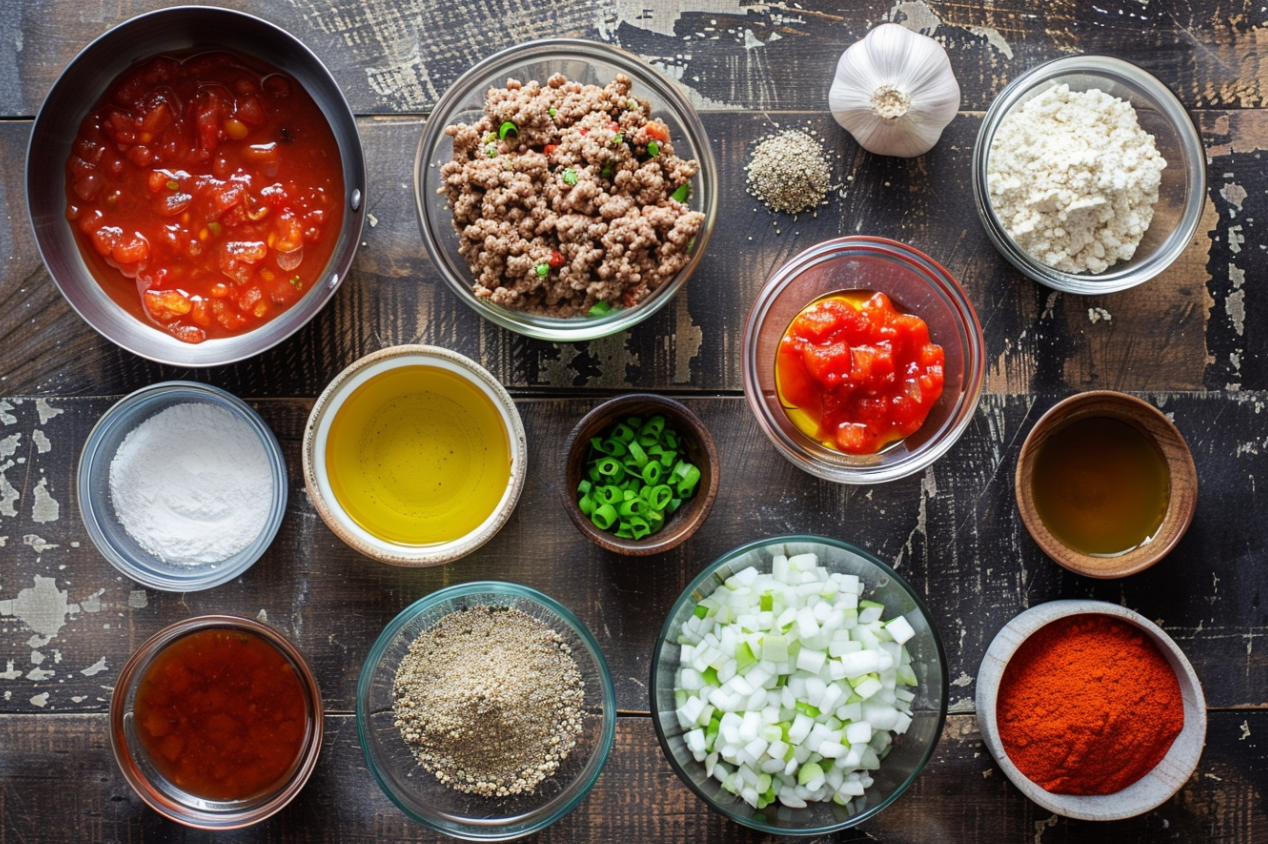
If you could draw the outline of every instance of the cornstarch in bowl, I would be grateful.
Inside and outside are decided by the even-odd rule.
[[[88,436],[79,462],[77,484],[79,507],[89,538],[107,561],[138,584],[162,591],[187,592],[207,589],[237,578],[259,560],[276,536],[285,511],[288,494],[286,465],[278,441],[260,415],[242,400],[220,389],[193,382],[173,381],[151,385],[122,398],[103,415]]]
[[[257,434],[243,421],[224,408],[204,403],[185,403],[171,406],[148,418],[128,433],[109,466],[110,499],[125,530],[144,549],[165,563],[188,566],[219,562],[243,551],[262,532],[274,488],[267,457]]]

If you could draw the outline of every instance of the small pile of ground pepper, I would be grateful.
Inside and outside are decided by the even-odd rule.
[[[456,791],[493,798],[532,793],[541,782],[555,773],[574,747],[583,727],[584,683],[568,643],[548,625],[518,609],[483,605],[453,611],[417,637],[402,662],[394,681],[394,721],[422,766]]]
[[[807,131],[791,129],[777,132],[761,141],[754,150],[746,169],[746,179],[749,193],[760,201],[771,211],[795,214],[811,211],[824,202],[831,185],[831,161],[821,142]]]

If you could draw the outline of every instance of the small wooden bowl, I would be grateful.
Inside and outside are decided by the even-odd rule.
[[[629,394],[602,403],[585,415],[572,430],[565,445],[566,460],[560,490],[565,508],[578,530],[597,545],[622,555],[643,556],[664,552],[678,545],[693,535],[708,516],[717,494],[719,474],[719,460],[710,432],[696,414],[678,402],[653,394]],[[667,425],[680,433],[686,441],[685,449],[688,459],[700,469],[701,477],[696,493],[668,518],[661,530],[639,540],[618,538],[614,533],[601,530],[579,509],[576,490],[582,478],[591,440],[627,416],[648,416],[660,414],[666,417]]]
[[[1091,391],[1067,398],[1050,409],[1035,425],[1022,445],[1015,474],[1015,495],[1022,518],[1029,533],[1044,552],[1060,565],[1078,574],[1103,579],[1122,577],[1144,571],[1168,554],[1180,540],[1191,523],[1196,507],[1198,484],[1195,464],[1185,441],[1177,428],[1161,411],[1142,399],[1112,391]],[[1036,457],[1042,444],[1054,433],[1073,421],[1087,417],[1110,417],[1129,424],[1143,434],[1159,451],[1168,469],[1169,479],[1168,505],[1161,524],[1153,537],[1132,550],[1113,556],[1090,555],[1069,548],[1052,534],[1041,518],[1034,503],[1032,485]]]
[[[1176,794],[1197,768],[1205,743],[1207,724],[1205,698],[1199,679],[1181,649],[1165,632],[1135,611],[1107,602],[1081,599],[1052,601],[1032,607],[1010,620],[989,645],[977,673],[975,703],[977,721],[984,743],[1011,783],[1030,799],[1044,809],[1069,818],[1098,821],[1121,820],[1149,812]],[[1081,614],[1099,614],[1121,619],[1140,629],[1153,642],[1177,676],[1184,710],[1184,726],[1161,761],[1144,777],[1116,793],[1104,795],[1076,795],[1051,793],[1026,777],[1007,756],[997,730],[996,707],[1000,684],[1007,664],[1024,642],[1038,630],[1059,619]]]

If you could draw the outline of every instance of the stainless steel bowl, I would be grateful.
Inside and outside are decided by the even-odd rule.
[[[317,56],[291,34],[255,16],[221,8],[184,6],[165,9],[136,17],[113,28],[92,42],[69,64],[52,87],[35,120],[28,149],[26,169],[27,205],[38,249],[55,283],[75,311],[108,340],[145,358],[176,366],[205,367],[227,364],[251,357],[281,342],[307,323],[330,299],[350,268],[363,229],[366,174],[361,142],[354,117],[338,85]],[[166,52],[200,47],[227,48],[256,57],[294,77],[323,111],[338,144],[342,162],[346,207],[338,239],[322,278],[298,303],[268,323],[238,336],[188,344],[146,323],[114,302],[93,276],[83,258],[66,215],[65,167],[82,120],[120,73],[135,62]]]

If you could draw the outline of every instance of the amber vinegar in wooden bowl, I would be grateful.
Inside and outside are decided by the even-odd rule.
[[[1197,478],[1193,458],[1179,430],[1161,411],[1139,398],[1111,391],[1094,391],[1067,398],[1048,411],[1034,427],[1022,446],[1016,470],[1015,492],[1022,519],[1037,544],[1059,564],[1081,575],[1100,578],[1122,577],[1147,569],[1171,551],[1189,527],[1196,506]]]

